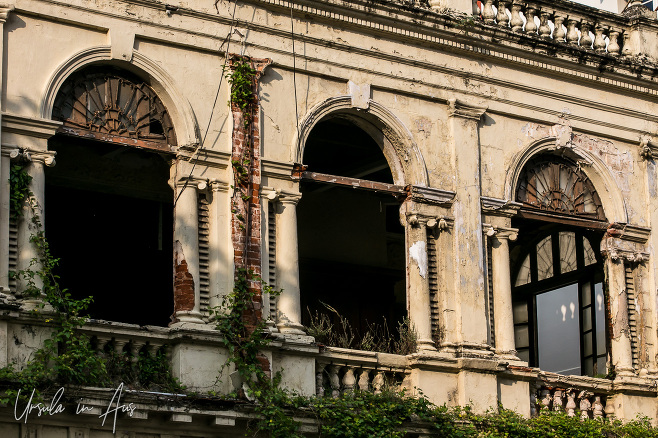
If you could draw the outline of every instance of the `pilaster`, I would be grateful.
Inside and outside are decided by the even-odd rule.
[[[455,262],[454,290],[460,291],[461,348],[479,354],[488,352],[488,332],[484,269],[484,248],[480,199],[480,167],[479,122],[486,109],[473,106],[451,99],[448,102],[450,137],[450,145],[455,175],[455,188],[456,196],[453,208],[455,220],[455,229],[453,247]]]

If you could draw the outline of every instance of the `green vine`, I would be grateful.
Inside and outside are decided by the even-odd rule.
[[[231,87],[231,91],[229,105],[233,104],[240,108],[243,113],[248,113],[250,108],[254,103],[254,93],[253,89],[254,79],[256,75],[256,71],[251,65],[247,58],[239,58],[232,66],[232,72],[226,76]],[[245,119],[245,124],[247,123]]]

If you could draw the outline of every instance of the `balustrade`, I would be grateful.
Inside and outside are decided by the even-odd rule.
[[[618,20],[595,10],[590,15],[585,12],[586,8],[573,8],[573,10],[557,10],[555,5],[536,1],[531,3],[517,0],[486,0],[480,3],[480,14],[485,24],[511,29],[512,31],[529,35],[535,35],[543,39],[588,49],[600,53],[607,53],[614,56],[621,55],[624,39],[624,18],[620,16]]]
[[[583,385],[574,386],[565,384],[564,386],[555,386],[543,385],[538,388],[535,394],[531,394],[532,412],[534,416],[541,410],[563,411],[570,417],[578,416],[582,419],[594,419],[608,417],[612,417],[614,414],[612,403],[608,408],[607,403],[607,391],[597,388],[595,384],[590,387]]]
[[[405,379],[407,375],[403,368],[380,368],[374,363],[360,363],[356,361],[349,361],[333,362],[329,357],[318,358],[316,365],[316,393],[317,397],[330,396],[335,398],[343,394],[347,394],[356,390],[365,391],[370,391],[376,394],[380,393],[386,389],[399,389],[405,386]]]

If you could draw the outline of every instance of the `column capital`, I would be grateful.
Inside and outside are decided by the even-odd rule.
[[[416,228],[420,228],[424,227],[430,229],[441,231],[451,228],[454,224],[454,219],[446,216],[438,216],[428,215],[413,211],[409,212],[406,212],[404,218],[407,225]]]
[[[229,188],[230,188],[230,184],[226,182],[217,180],[218,179],[211,178],[209,181],[210,189],[214,192],[228,192]]]
[[[279,189],[268,187],[261,187],[261,194],[270,201],[275,202],[279,202],[283,204],[297,204],[301,200],[302,194],[297,192],[290,192]]]
[[[7,19],[10,12],[14,10],[15,6],[11,4],[5,2],[1,2],[0,5],[0,23],[4,23]]]
[[[462,102],[454,98],[450,98],[452,99],[448,99],[448,109],[450,117],[459,117],[479,121],[488,108],[486,107],[479,107]]]
[[[27,162],[37,163],[51,167],[55,165],[55,160],[56,152],[50,151],[37,150],[28,148],[7,148],[3,147],[3,155],[7,156],[11,159]]]
[[[483,224],[483,230],[485,234],[489,237],[493,237],[499,240],[506,239],[511,241],[515,241],[517,239],[519,230],[515,228],[501,227],[495,227],[489,224]]]
[[[649,252],[646,246],[646,243],[650,234],[650,229],[644,227],[634,226],[626,224],[618,224],[614,223],[609,226],[604,237],[601,241],[600,248],[601,253],[604,257],[616,262],[622,260],[633,263],[641,263],[649,260]]]

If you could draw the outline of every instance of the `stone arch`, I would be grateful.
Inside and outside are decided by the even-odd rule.
[[[556,137],[547,137],[532,143],[514,157],[506,175],[505,186],[505,199],[515,200],[517,186],[523,170],[527,163],[534,157],[545,152],[561,152],[564,156],[581,164],[581,169],[593,184],[601,200],[605,214],[609,222],[627,223],[628,217],[623,197],[617,187],[617,183],[607,166],[600,159],[590,152],[584,149],[575,147],[560,147],[556,145]]]
[[[294,142],[295,148],[293,157],[295,162],[302,162],[305,146],[309,135],[317,123],[329,117],[346,117],[370,135],[380,147],[390,167],[393,177],[394,183],[398,185],[411,185],[429,186],[429,178],[423,157],[410,132],[406,127],[392,112],[382,105],[370,99],[367,109],[353,107],[352,97],[348,95],[329,98],[313,107],[300,123],[299,130]]]
[[[158,64],[137,51],[133,52],[132,60],[128,62],[113,59],[111,55],[111,46],[99,46],[86,49],[74,55],[58,67],[47,84],[40,106],[40,118],[51,119],[55,98],[63,83],[71,74],[80,69],[95,64],[105,63],[124,68],[140,76],[145,76],[149,79],[150,85],[165,105],[173,123],[179,145],[183,147],[196,145],[200,142],[199,129],[194,113],[190,104],[178,89],[173,78]]]

